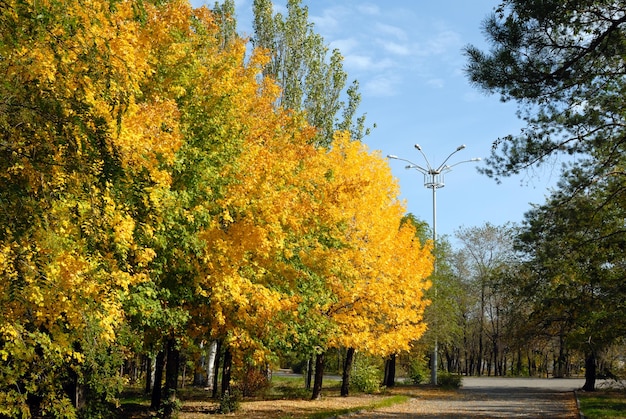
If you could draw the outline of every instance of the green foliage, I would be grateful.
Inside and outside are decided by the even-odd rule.
[[[428,361],[423,357],[413,357],[410,362],[408,366],[409,371],[408,372],[409,377],[414,384],[420,384],[429,380],[430,374],[430,370],[428,365]]]
[[[125,360],[125,345],[124,338],[131,339],[127,331],[118,331],[121,338],[118,345],[110,345],[104,342],[98,342],[98,332],[91,330],[85,334],[82,344],[84,348],[85,362],[78,370],[80,374],[77,381],[83,394],[85,406],[79,410],[79,416],[83,418],[108,418],[113,417],[114,408],[118,403],[118,397],[126,383],[125,378],[120,375],[119,371]]]
[[[358,391],[370,394],[380,392],[383,375],[379,365],[375,363],[368,357],[362,357],[357,358],[350,376],[350,383],[351,387]]]
[[[626,33],[623,23],[624,3],[614,4],[599,0],[572,3],[555,0],[536,2],[514,0],[506,2],[484,22],[484,31],[492,47],[487,53],[475,47],[467,47],[466,52],[468,59],[467,73],[472,83],[489,92],[500,94],[503,100],[516,100],[526,125],[517,135],[511,134],[496,141],[485,173],[496,178],[518,173],[550,161],[550,157],[575,155],[581,158],[575,165],[591,173],[598,168],[610,172],[623,153],[624,127],[623,123],[625,106],[623,69],[626,50]]]
[[[529,324],[555,335],[561,335],[566,347],[582,351],[601,350],[621,340],[626,334],[623,312],[614,308],[621,306],[624,299],[624,258],[622,248],[624,242],[623,221],[626,211],[621,183],[618,179],[598,183],[583,195],[567,193],[570,188],[575,188],[575,180],[570,178],[570,183],[562,183],[563,192],[554,192],[545,205],[538,206],[527,214],[524,226],[519,237],[518,246],[527,256],[525,266],[528,273],[518,282],[521,287],[520,294],[527,295],[532,303]]]
[[[292,371],[296,374],[303,374],[307,372],[307,369],[309,362],[308,360],[295,360],[291,363],[290,367]]]
[[[174,389],[168,389],[168,394],[166,398],[162,402],[158,412],[159,416],[164,418],[173,419],[178,418],[178,415],[182,407],[182,403],[180,399],[176,397],[176,393]]]
[[[441,387],[447,389],[457,389],[461,387],[462,383],[462,375],[446,372],[439,372],[438,377],[437,384]]]
[[[241,395],[238,391],[235,390],[231,391],[227,391],[220,397],[219,406],[219,413],[223,414],[227,414],[236,412],[240,407],[241,399]]]

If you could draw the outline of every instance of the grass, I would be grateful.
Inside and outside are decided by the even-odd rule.
[[[614,391],[609,390],[602,391],[578,393],[581,411],[587,419],[609,419],[626,418],[626,394],[622,391]]]
[[[304,377],[296,375],[292,376],[283,376],[275,375],[272,379],[272,383],[270,387],[263,396],[266,398],[278,398],[297,399],[310,397],[312,390],[306,390]],[[325,388],[334,384],[331,380],[325,380]]]
[[[306,417],[309,419],[323,419],[356,412],[364,410],[370,410],[387,407],[406,402],[409,398],[408,396],[400,395],[391,396],[379,401],[361,406],[357,406],[349,408],[329,409],[314,413]]]

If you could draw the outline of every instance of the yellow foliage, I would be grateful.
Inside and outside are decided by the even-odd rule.
[[[4,379],[27,384],[29,392],[58,396],[68,367],[80,371],[90,351],[82,345],[116,344],[119,326],[126,320],[121,299],[128,287],[148,279],[150,263],[158,256],[148,244],[154,236],[155,223],[163,220],[160,209],[167,208],[172,166],[183,142],[180,111],[176,100],[184,93],[176,89],[177,79],[159,80],[159,89],[149,88],[163,67],[184,59],[193,48],[180,34],[191,34],[191,8],[188,2],[172,1],[161,5],[131,1],[7,1],[0,9],[0,71],[3,75],[0,110],[0,127],[3,133],[0,177],[3,204],[0,252],[0,355]],[[26,391],[1,381],[0,400],[12,400],[8,416],[24,408],[25,400],[13,397]],[[72,407],[67,399],[45,399],[42,403],[52,416]],[[139,220],[137,202],[144,203],[149,213]],[[28,381],[32,371],[48,380]]]
[[[337,239],[345,244],[322,257],[332,263],[331,274],[335,279],[328,281],[337,300],[330,308],[330,315],[339,327],[339,331],[329,345],[355,348],[379,355],[386,355],[408,349],[411,342],[418,339],[425,330],[423,313],[428,301],[424,299],[424,291],[431,285],[427,279],[434,265],[430,247],[422,247],[413,230],[407,226],[400,227],[400,221],[405,212],[405,208],[398,198],[398,187],[385,160],[377,153],[370,153],[364,144],[350,141],[346,133],[338,133],[327,155],[331,165],[326,178],[328,182],[320,192],[327,204],[324,211],[331,225],[340,226],[335,231]]]
[[[277,339],[290,343],[313,333],[316,345],[349,346],[382,355],[403,350],[423,333],[424,292],[433,263],[429,248],[420,246],[411,227],[399,227],[405,209],[398,199],[398,186],[381,156],[340,132],[329,149],[314,148],[315,128],[305,124],[303,115],[274,107],[279,94],[277,84],[259,75],[269,56],[259,51],[246,58],[247,45],[241,39],[222,49],[211,13],[205,8],[193,10],[188,2],[177,0],[165,2],[8,0],[0,9],[0,51],[1,95],[0,124],[3,134],[0,168],[1,198],[8,208],[0,214],[0,361],[7,378],[0,385],[0,403],[12,401],[8,417],[24,408],[26,402],[8,382],[24,382],[39,368],[50,381],[30,382],[32,392],[58,394],[68,368],[80,372],[94,355],[80,345],[117,345],[119,328],[127,319],[123,304],[138,284],[153,286],[159,291],[140,295],[156,305],[146,310],[158,317],[158,308],[189,311],[196,334],[208,330],[214,338],[225,338],[240,361],[245,353],[260,362]],[[68,399],[49,401],[50,412],[72,415]],[[159,289],[161,278],[171,279],[171,290]],[[184,295],[168,301],[159,292]],[[298,326],[309,330],[296,335]]]

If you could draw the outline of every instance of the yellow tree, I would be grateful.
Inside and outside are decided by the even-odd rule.
[[[222,211],[201,235],[206,244],[205,279],[200,285],[199,293],[206,297],[206,306],[199,306],[199,319],[205,318],[201,330],[206,331],[211,338],[224,340],[235,366],[265,363],[278,346],[284,346],[288,336],[293,336],[301,299],[299,287],[307,273],[294,262],[310,241],[312,205],[314,182],[324,177],[323,167],[317,163],[317,156],[324,153],[310,145],[315,132],[300,116],[274,107],[278,89],[265,78],[265,95],[257,98],[245,120],[247,128],[241,155],[222,172],[222,176],[233,180],[218,203]]]
[[[334,297],[333,303],[324,309],[337,328],[329,339],[327,347],[348,347],[351,355],[355,349],[379,355],[387,355],[409,349],[410,343],[422,335],[426,328],[422,314],[428,302],[422,293],[431,285],[427,278],[431,273],[433,261],[430,247],[421,244],[410,226],[400,224],[406,209],[398,198],[399,192],[386,161],[376,153],[369,153],[365,145],[349,141],[346,135],[339,133],[327,155],[330,166],[326,176],[328,180],[323,193],[326,204],[324,217],[333,228],[333,235],[340,245],[328,250],[324,258],[329,264],[326,272],[328,284]],[[321,386],[321,375],[317,371],[313,397],[317,397]]]
[[[55,2],[9,1],[0,6],[0,51],[3,80],[0,84],[0,198],[2,202],[0,242],[0,415],[12,416],[48,415],[74,417],[74,407],[84,402],[94,405],[110,399],[118,386],[116,366],[121,360],[118,332],[124,321],[122,302],[130,287],[147,279],[146,267],[154,257],[154,250],[141,244],[140,237],[152,234],[137,221],[137,199],[156,202],[159,191],[169,188],[168,168],[180,143],[177,105],[170,97],[144,94],[141,89],[157,66],[151,51],[158,43],[144,24],[144,19],[159,22],[158,15],[163,11],[162,28],[166,28],[176,17],[145,2],[141,11],[134,2]],[[78,386],[84,389],[86,398],[81,401]]]
[[[153,58],[157,64],[156,71],[144,88],[144,95],[174,98],[180,115],[179,124],[182,145],[175,154],[175,162],[171,171],[171,188],[150,195],[148,217],[144,222],[152,231],[151,242],[156,254],[151,265],[151,283],[141,283],[130,296],[133,317],[138,327],[145,327],[146,340],[158,355],[156,383],[161,383],[162,366],[166,364],[165,393],[175,398],[180,348],[192,338],[223,337],[226,329],[235,336],[238,330],[232,322],[212,335],[207,333],[220,317],[221,303],[232,306],[238,304],[249,291],[258,295],[252,306],[239,305],[238,311],[245,318],[262,320],[264,311],[271,312],[270,301],[277,299],[270,293],[267,297],[267,310],[262,289],[251,289],[248,283],[236,281],[254,274],[254,269],[233,273],[230,265],[222,263],[223,259],[232,261],[233,266],[245,265],[240,249],[258,245],[253,236],[240,235],[236,227],[231,227],[229,212],[245,213],[249,209],[245,202],[237,200],[245,196],[249,171],[245,155],[253,150],[252,143],[261,141],[261,137],[278,133],[286,118],[273,120],[271,106],[278,91],[270,81],[259,82],[260,68],[266,58],[259,56],[246,57],[246,45],[243,40],[232,39],[225,45],[220,39],[213,15],[205,8],[192,10],[187,3],[167,3],[154,19],[163,22],[161,26],[149,25],[150,37],[155,43]],[[147,294],[158,296],[160,308],[147,313],[143,309]],[[161,388],[156,384],[151,405],[156,408],[160,406]]]

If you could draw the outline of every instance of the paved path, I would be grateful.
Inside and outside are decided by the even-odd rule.
[[[458,392],[439,392],[427,397],[416,397],[403,404],[368,412],[349,415],[350,419],[376,418],[382,419],[419,418],[558,418],[568,419],[579,418],[573,391],[582,387],[584,380],[576,379],[553,379],[464,377],[463,386]]]

